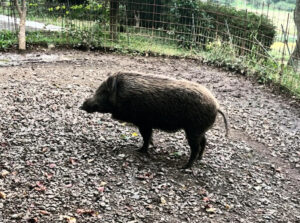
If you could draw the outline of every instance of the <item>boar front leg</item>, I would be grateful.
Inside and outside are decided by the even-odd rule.
[[[148,153],[148,149],[149,145],[152,141],[152,128],[147,126],[139,126],[139,130],[143,138],[143,145],[138,151],[142,153]]]

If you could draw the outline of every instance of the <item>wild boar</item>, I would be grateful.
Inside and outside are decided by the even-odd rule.
[[[190,157],[184,168],[190,168],[197,158],[201,160],[206,143],[206,139],[205,135],[206,131],[212,127],[216,119],[217,114],[220,113],[223,117],[226,129],[226,136],[228,132],[228,127],[226,117],[220,109],[218,102],[209,90],[200,84],[185,80],[178,80],[160,76],[150,75],[128,72],[119,72],[109,77],[100,85],[93,97],[86,100],[80,108],[89,113],[97,112],[104,113],[112,113],[112,118],[131,123],[137,126],[143,138],[143,144],[139,151],[144,153],[148,152],[149,143],[152,141],[152,129],[159,129],[170,132],[174,132],[181,129],[185,131],[188,143],[191,149]]]

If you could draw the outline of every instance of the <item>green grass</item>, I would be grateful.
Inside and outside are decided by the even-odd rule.
[[[183,57],[191,57],[201,59],[207,62],[226,69],[238,71],[257,78],[259,82],[268,84],[277,85],[300,98],[300,78],[299,73],[295,73],[290,67],[285,67],[282,73],[279,64],[269,59],[257,59],[256,54],[240,57],[234,48],[229,44],[218,41],[208,44],[205,50],[199,48],[187,49],[179,47],[175,41],[154,38],[148,33],[149,36],[138,36],[134,35],[120,34],[117,41],[110,41],[108,33],[103,32],[97,39],[91,39],[90,36],[94,36],[82,30],[78,32],[63,33],[47,32],[29,32],[27,35],[27,44],[32,45],[41,45],[46,46],[49,44],[53,44],[57,46],[65,46],[75,48],[84,47],[112,49],[118,52],[127,54],[156,55]],[[9,32],[0,32],[0,48],[5,49],[17,44],[17,34]]]
[[[185,49],[181,48],[180,49],[176,43],[176,42],[161,40],[158,39],[145,36],[140,36],[121,34],[118,41],[117,42],[113,42],[108,40],[104,40],[103,45],[104,46],[110,47],[114,47],[121,50],[123,49],[126,51],[133,52],[135,51],[141,53],[145,53],[150,52],[153,54],[159,55],[178,56],[186,56],[191,55],[191,52]]]
[[[225,67],[232,70],[244,71],[248,76],[252,76],[256,78],[260,83],[276,85],[296,96],[296,97],[300,99],[300,77],[299,73],[294,72],[292,68],[288,66],[281,70],[280,64],[275,61],[271,59],[259,59],[254,55],[249,55],[244,57],[240,57],[233,47],[230,46],[230,44],[216,42],[212,43],[207,52],[205,52],[204,57],[206,60],[219,66]]]

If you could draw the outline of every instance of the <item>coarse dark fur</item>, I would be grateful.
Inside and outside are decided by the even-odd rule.
[[[93,97],[86,100],[80,108],[90,113],[96,112],[105,113],[111,113],[113,118],[127,122],[132,123],[138,127],[144,141],[143,145],[139,151],[147,153],[148,148],[152,137],[152,129],[159,129],[173,132],[180,129],[184,129],[189,144],[191,148],[191,154],[188,163],[182,168],[189,168],[197,158],[201,159],[203,154],[206,142],[205,133],[214,123],[218,112],[223,116],[226,128],[226,135],[228,131],[226,117],[220,109],[219,105],[214,97],[207,88],[201,85],[190,81],[170,79],[166,77],[127,72],[120,72],[111,76],[105,81],[100,86]]]

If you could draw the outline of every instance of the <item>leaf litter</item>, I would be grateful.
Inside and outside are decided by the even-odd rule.
[[[36,53],[28,55],[33,60],[19,61],[16,66],[0,68],[0,212],[0,222],[99,222],[138,222],[300,222],[300,174],[299,167],[300,121],[299,106],[295,101],[273,93],[269,90],[238,75],[218,70],[188,59],[179,59],[123,56],[118,55],[71,51],[61,52],[52,52],[56,60],[33,63]],[[196,162],[192,170],[179,169],[188,158],[189,148],[182,131],[172,134],[154,130],[154,146],[150,148],[150,157],[145,157],[135,151],[142,145],[142,140],[136,128],[128,123],[121,123],[111,119],[107,114],[89,115],[77,109],[85,98],[90,96],[109,73],[120,69],[147,72],[187,79],[202,83],[214,92],[228,116],[232,132],[229,139],[224,137],[224,127],[219,117],[216,124],[207,134],[208,143],[202,162]]]

